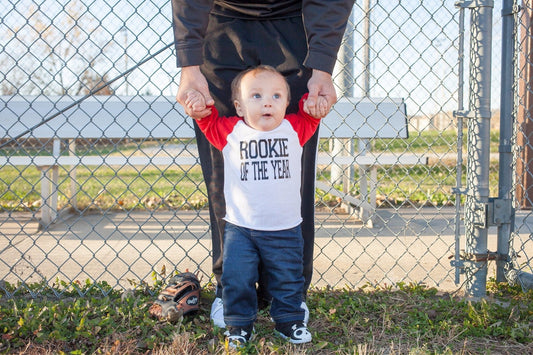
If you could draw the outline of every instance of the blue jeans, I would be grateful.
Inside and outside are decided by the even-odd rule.
[[[300,226],[285,230],[275,231],[259,231],[237,226],[226,222],[224,237],[222,283],[223,287],[222,294],[224,305],[224,320],[228,326],[243,327],[253,324],[257,316],[257,300],[256,283],[259,279],[258,267],[262,262],[263,274],[267,276],[266,282],[268,291],[272,297],[270,315],[276,323],[303,321],[304,317],[304,312],[301,306],[303,299],[304,286],[303,265],[303,240]]]

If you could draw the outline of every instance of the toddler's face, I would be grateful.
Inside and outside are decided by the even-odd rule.
[[[279,74],[262,71],[258,73],[251,72],[245,75],[241,81],[241,98],[235,101],[236,112],[241,117],[243,117],[246,124],[255,129],[262,131],[269,131],[274,129],[279,126],[284,118],[288,104],[288,98],[287,85],[284,78]]]

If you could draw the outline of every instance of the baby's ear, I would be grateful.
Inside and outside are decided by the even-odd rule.
[[[243,110],[241,105],[239,101],[238,100],[234,100],[234,105],[236,110],[237,116],[242,117],[244,116]]]

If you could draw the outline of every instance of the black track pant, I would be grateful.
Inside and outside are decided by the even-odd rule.
[[[312,71],[302,66],[307,52],[307,44],[301,17],[276,20],[245,20],[211,15],[204,50],[205,61],[201,68],[208,81],[211,94],[215,100],[215,104],[221,116],[235,115],[230,86],[233,79],[239,72],[250,67],[265,64],[273,66],[287,77],[291,90],[291,101],[287,113],[296,112],[298,101],[307,90],[307,83]],[[225,205],[223,190],[223,158],[221,153],[208,142],[195,123],[196,136],[203,175],[207,187],[212,235],[213,271],[218,284],[217,296],[221,298],[220,281],[222,270],[222,244],[224,228]],[[302,164],[302,230],[304,241],[304,274],[305,280],[304,297],[311,281],[313,268],[314,226],[315,164],[318,135],[318,130],[314,137],[307,142],[303,149]],[[260,290],[266,288],[260,280]]]

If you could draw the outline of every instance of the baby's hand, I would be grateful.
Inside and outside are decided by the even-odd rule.
[[[190,91],[186,93],[186,96],[185,105],[189,110],[193,112],[192,117],[196,119],[199,118],[193,113],[197,112],[200,112],[207,109],[205,98],[199,91],[194,90],[190,90]]]
[[[315,105],[310,105],[307,100],[305,101],[303,106],[304,112],[305,112],[315,118],[319,118],[320,119],[326,116],[328,112],[328,103],[326,97],[322,96],[317,96],[317,100]]]

